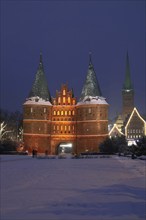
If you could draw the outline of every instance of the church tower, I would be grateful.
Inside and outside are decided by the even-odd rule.
[[[122,117],[124,121],[128,115],[130,115],[134,107],[134,91],[131,80],[130,69],[129,58],[128,53],[127,51],[126,64],[126,70],[125,79],[122,91],[122,101],[123,99],[122,108],[123,108],[122,111]]]
[[[82,152],[95,152],[99,151],[99,145],[108,135],[108,104],[105,99],[102,95],[101,91],[92,62],[91,57],[91,53],[89,59],[89,64],[86,79],[83,86],[80,99],[76,106],[77,122],[76,128],[77,132],[76,149],[76,153],[78,154]]]
[[[30,153],[34,149],[40,152],[50,151],[50,145],[51,139],[50,141],[51,133],[51,114],[52,108],[50,92],[49,93],[47,82],[44,71],[42,58],[42,54],[40,54],[40,59],[38,68],[36,74],[35,79],[28,97],[23,105],[23,136],[25,147],[25,149],[29,151]]]

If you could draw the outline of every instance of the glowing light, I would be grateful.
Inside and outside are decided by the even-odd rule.
[[[65,147],[72,148],[72,143],[64,143],[60,144],[60,147]]]

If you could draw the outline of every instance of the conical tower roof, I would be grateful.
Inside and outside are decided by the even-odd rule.
[[[128,52],[127,50],[126,63],[126,69],[125,80],[123,86],[123,90],[130,90],[128,91],[133,90],[132,82],[131,81],[130,68],[129,59]]]
[[[42,99],[46,101],[51,101],[51,98],[47,83],[47,82],[44,71],[42,57],[42,53],[40,53],[40,60],[38,68],[36,73],[34,82],[31,90],[29,94],[29,98],[33,97],[37,97]]]
[[[98,96],[101,97],[102,95],[100,87],[97,79],[96,74],[94,70],[94,69],[91,59],[91,52],[89,55],[89,63],[86,79],[82,89],[80,100],[81,102],[85,97],[89,96],[94,97]]]

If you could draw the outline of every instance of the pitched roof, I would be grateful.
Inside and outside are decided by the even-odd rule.
[[[87,96],[91,96],[95,97],[98,96],[102,96],[102,95],[99,84],[97,79],[96,74],[94,70],[94,67],[91,60],[91,55],[90,53],[89,62],[88,70],[87,72],[86,79],[83,86],[81,94],[80,101],[84,99]]]
[[[133,90],[133,86],[131,81],[130,68],[129,59],[128,52],[127,50],[126,63],[126,67],[125,80],[123,86],[123,90]]]
[[[136,114],[140,120],[144,123],[144,135],[146,135],[146,122],[141,116],[136,108],[135,106],[126,124],[125,129],[125,134],[127,137],[127,132],[128,126],[132,119],[134,114]]]
[[[44,71],[42,59],[42,55],[40,52],[40,60],[38,68],[36,73],[34,82],[32,86],[32,88],[29,94],[29,97],[38,97],[43,99],[47,101],[50,101],[51,99],[50,93],[48,87],[47,82]]]

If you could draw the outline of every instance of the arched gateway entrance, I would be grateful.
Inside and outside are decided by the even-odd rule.
[[[73,150],[73,143],[70,142],[68,143],[63,142],[61,143],[57,146],[56,152],[57,150],[57,154],[62,154],[63,153],[68,154],[72,154]]]

